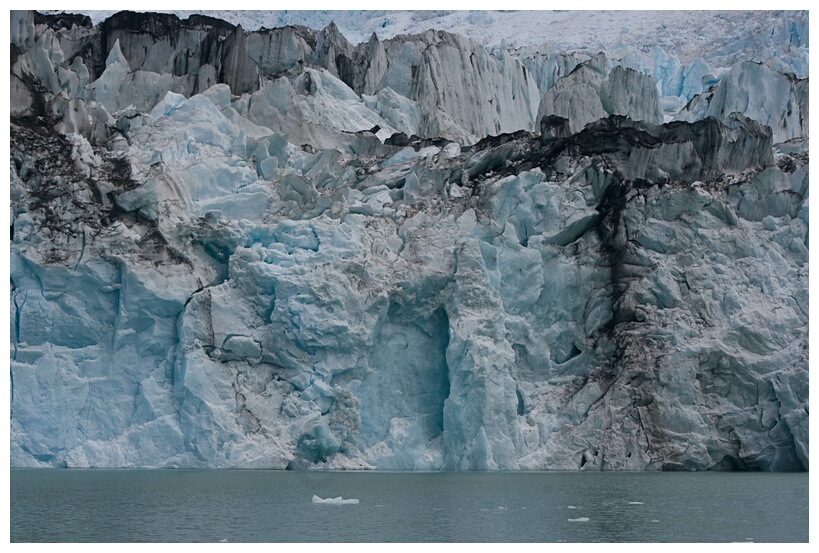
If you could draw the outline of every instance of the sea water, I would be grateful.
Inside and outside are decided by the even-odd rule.
[[[10,481],[10,538],[12,542],[431,542],[807,542],[808,538],[808,473],[604,473],[535,472],[513,473],[427,473],[200,470],[106,470],[12,469]],[[314,495],[324,498],[360,499],[358,504],[337,505],[311,502]]]

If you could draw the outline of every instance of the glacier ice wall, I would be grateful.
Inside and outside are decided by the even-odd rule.
[[[483,49],[468,39],[440,32],[351,45],[333,25],[319,32],[297,27],[250,32],[213,19],[122,13],[95,27],[82,18],[13,12],[11,20],[11,466],[471,469],[695,470],[712,469],[800,470],[808,468],[808,200],[807,81],[752,63],[732,67],[713,90],[698,93],[675,121],[666,123],[655,78],[608,55],[563,60],[552,68]]]

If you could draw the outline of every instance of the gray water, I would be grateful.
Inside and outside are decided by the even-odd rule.
[[[808,542],[808,473],[370,473],[186,470],[13,470],[10,479],[10,538],[12,542],[262,542],[673,542]],[[323,497],[359,498],[359,505],[312,504],[313,494]]]

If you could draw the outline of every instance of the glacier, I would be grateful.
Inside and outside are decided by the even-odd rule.
[[[446,31],[429,31],[351,44],[334,23],[318,31],[300,25],[250,31],[214,17],[120,12],[95,25],[86,16],[11,12],[10,465],[18,467],[192,467],[423,470],[808,470],[808,378],[809,170],[808,79],[799,60],[807,57],[807,26],[777,24],[767,46],[726,40],[720,61],[734,55],[731,67],[711,67],[701,56],[682,61],[660,48],[557,52],[495,47]]]

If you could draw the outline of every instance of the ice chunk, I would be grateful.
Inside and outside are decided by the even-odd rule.
[[[580,517],[578,518],[572,519],[568,519],[569,522],[588,522],[590,518],[586,517]]]
[[[630,505],[641,505],[645,504],[642,502],[634,501],[627,503]]]
[[[312,496],[312,503],[317,504],[331,504],[335,505],[352,504],[359,504],[359,499],[344,499],[340,496],[335,498],[331,498],[323,499],[316,495]]]
[[[156,104],[149,114],[155,121],[163,117],[171,115],[175,110],[182,106],[187,100],[183,95],[168,91],[159,103]]]

